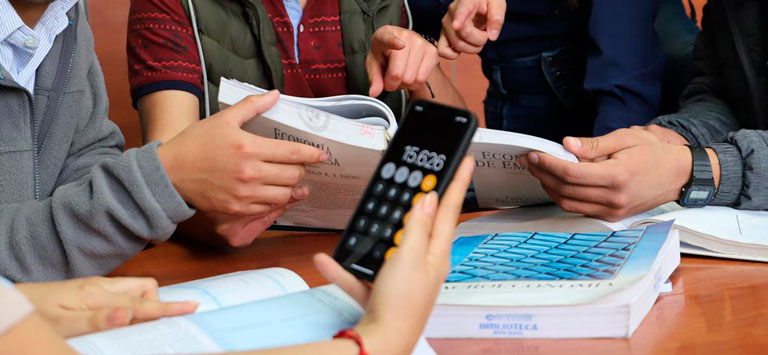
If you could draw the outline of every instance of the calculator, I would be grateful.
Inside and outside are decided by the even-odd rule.
[[[471,112],[427,101],[419,100],[411,104],[362,197],[334,253],[334,258],[346,269],[360,279],[372,282],[381,266],[397,249],[404,237],[403,227],[407,222],[410,209],[431,190],[441,195],[449,184],[459,164],[465,155],[478,125],[477,119]]]

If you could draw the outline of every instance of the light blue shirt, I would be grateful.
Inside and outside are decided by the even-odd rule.
[[[299,63],[300,61],[299,56],[298,35],[301,30],[303,33],[303,25],[300,29],[300,24],[303,14],[303,10],[298,0],[283,0],[285,7],[287,13],[291,22],[293,29],[294,50],[296,62]]]
[[[37,70],[49,52],[56,37],[70,24],[67,13],[77,2],[77,0],[56,0],[50,4],[44,14],[36,25],[34,29],[30,29],[22,20],[8,0],[0,0],[0,66],[0,80],[13,80],[33,94]]]

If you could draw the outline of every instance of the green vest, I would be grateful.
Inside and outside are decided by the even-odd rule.
[[[194,7],[200,43],[203,53],[207,73],[211,114],[218,111],[218,91],[220,78],[224,77],[252,84],[267,89],[284,89],[284,79],[281,57],[277,45],[277,39],[265,8],[260,0],[191,0]],[[370,85],[365,67],[365,60],[370,47],[371,38],[375,30],[385,25],[401,25],[403,0],[339,0],[344,55],[346,59],[347,85],[350,94],[368,95]],[[378,98],[388,105],[399,119],[404,108],[404,92],[385,92]],[[180,0],[191,22],[189,0]],[[205,116],[204,102],[201,102],[201,117]]]

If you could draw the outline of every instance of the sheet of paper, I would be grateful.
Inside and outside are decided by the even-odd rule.
[[[419,339],[412,353],[412,355],[436,355],[436,353],[432,347],[431,347],[426,338],[422,335]]]
[[[201,353],[263,349],[293,345],[329,339],[341,329],[353,327],[363,315],[363,311],[357,303],[336,286],[328,285],[282,296],[201,313],[161,320],[70,339],[69,344],[82,354],[156,354]]]
[[[198,313],[207,311],[282,295],[305,290],[309,288],[305,281],[295,273],[287,269],[281,268],[270,268],[258,270],[242,271],[178,284],[159,288],[159,297],[163,302],[192,300],[199,303],[197,311]]]

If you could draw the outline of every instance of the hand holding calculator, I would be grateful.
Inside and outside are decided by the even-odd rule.
[[[408,222],[408,210],[430,191],[436,191],[440,196],[445,191],[468,148],[477,126],[477,120],[472,113],[426,101],[416,101],[409,109],[383,158],[375,172],[334,254],[334,258],[346,269],[360,279],[373,281],[383,262],[395,252],[403,237],[403,226]]]

